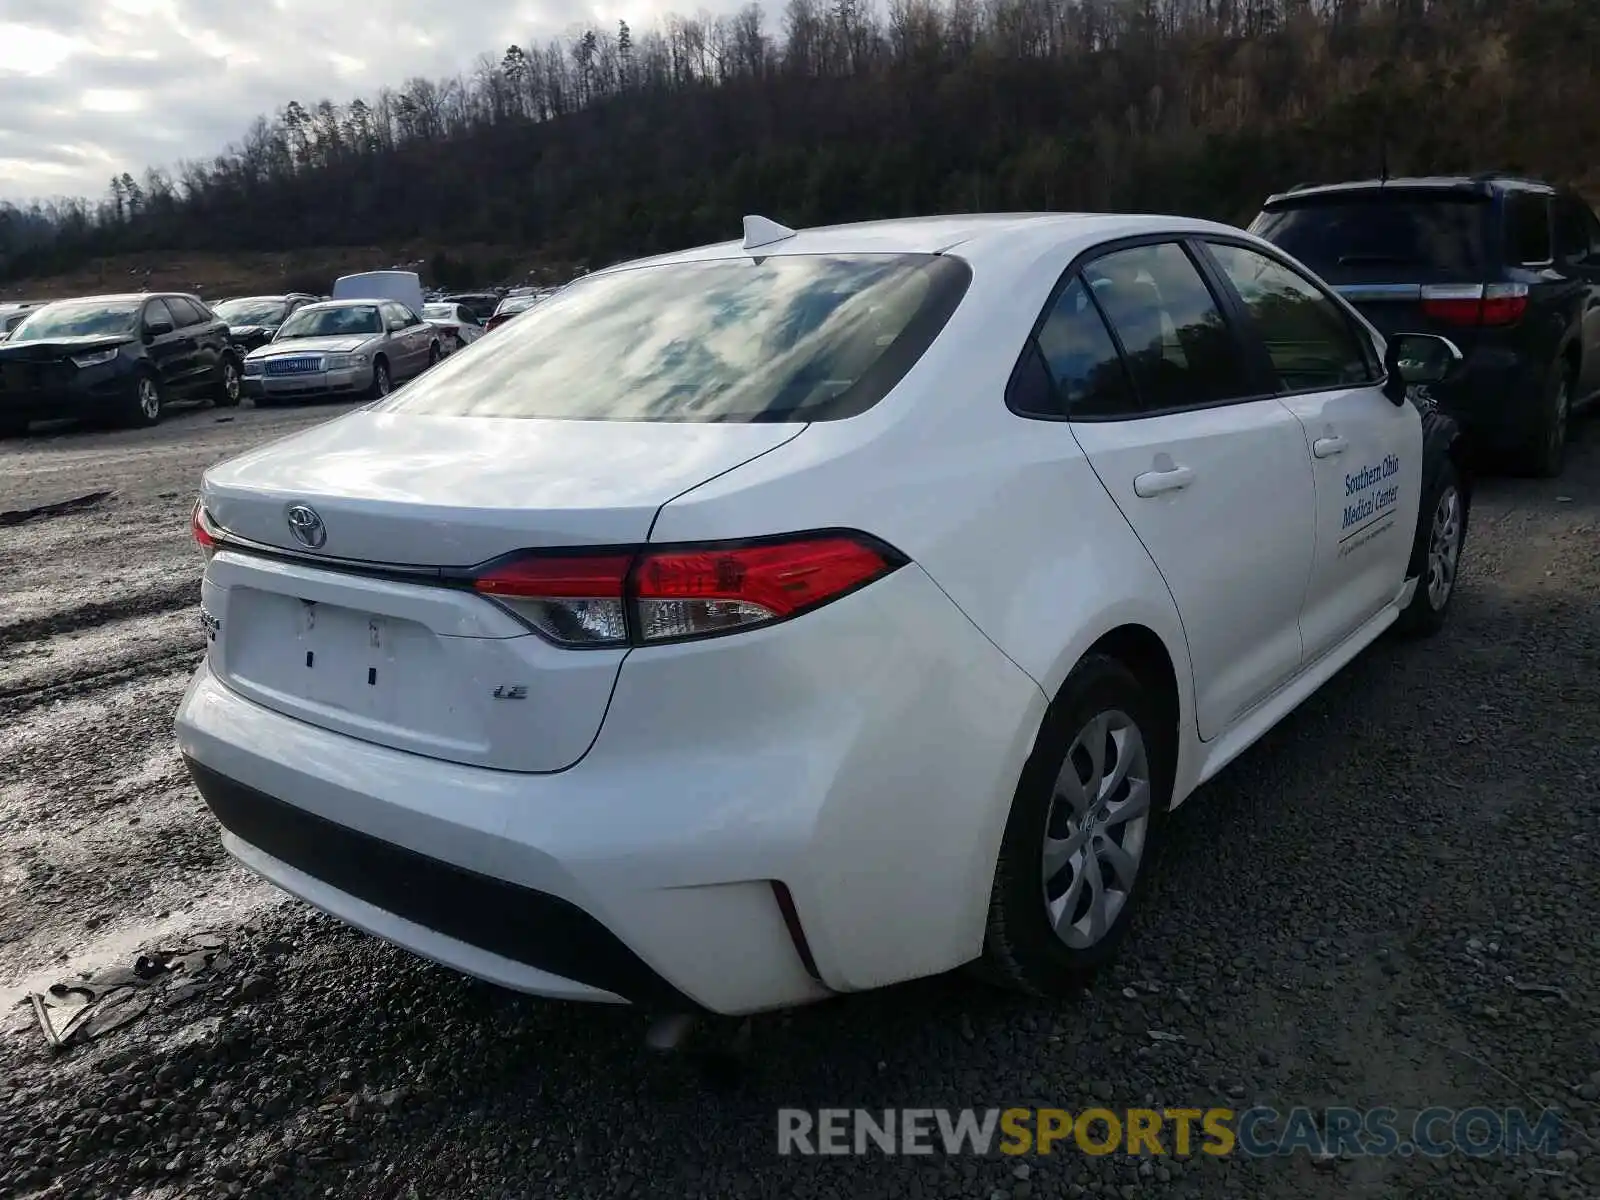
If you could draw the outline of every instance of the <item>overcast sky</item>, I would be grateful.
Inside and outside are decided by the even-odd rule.
[[[212,155],[242,135],[255,114],[275,111],[290,98],[309,106],[325,96],[342,103],[415,75],[438,76],[469,72],[478,53],[500,54],[509,43],[541,43],[590,23],[611,29],[620,17],[640,32],[656,26],[665,12],[733,11],[736,0],[619,0],[595,5],[576,0],[0,0],[0,201],[68,195],[104,197],[111,176],[128,170],[140,179],[145,167]]]

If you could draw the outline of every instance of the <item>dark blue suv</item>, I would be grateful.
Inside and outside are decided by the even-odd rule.
[[[1600,393],[1600,220],[1578,194],[1537,181],[1493,173],[1475,176],[1386,179],[1292,188],[1268,199],[1250,229],[1300,260],[1340,291],[1385,337],[1401,331],[1438,333],[1452,339],[1466,356],[1462,369],[1448,382],[1430,389],[1440,408],[1454,416],[1477,445],[1511,469],[1546,477],[1561,473],[1570,412]]]

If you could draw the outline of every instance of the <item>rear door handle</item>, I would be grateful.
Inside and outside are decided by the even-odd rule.
[[[1142,498],[1149,498],[1179,490],[1188,486],[1195,479],[1193,470],[1184,466],[1174,466],[1167,469],[1148,472],[1136,476],[1134,480],[1135,494]]]
[[[1312,447],[1314,456],[1320,459],[1324,459],[1336,456],[1344,452],[1348,444],[1346,439],[1341,436],[1331,435],[1314,440]]]

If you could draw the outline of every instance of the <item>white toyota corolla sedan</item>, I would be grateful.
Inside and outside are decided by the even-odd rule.
[[[1454,427],[1422,395],[1460,357],[1449,341],[1420,334],[1385,340],[1302,266],[1264,242],[1225,225],[1170,217],[1043,214],[897,220],[799,231],[748,217],[744,239],[610,268],[585,277],[396,395],[207,470],[192,523],[206,560],[202,601],[209,646],[176,718],[179,746],[233,856],[291,894],[417,954],[530,994],[731,1015],[784,1006],[975,964],[1000,981],[1041,994],[1078,984],[1119,946],[1145,889],[1166,814],[1392,626],[1429,633],[1447,614],[1466,529],[1470,488]]]

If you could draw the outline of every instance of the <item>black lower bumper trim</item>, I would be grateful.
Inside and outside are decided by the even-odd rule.
[[[560,897],[473,872],[338,824],[226,778],[186,756],[184,760],[202,797],[224,828],[250,845],[312,877],[394,915],[486,951],[569,980],[608,991],[638,1004],[691,1012],[701,1008],[656,973],[593,916]]]

